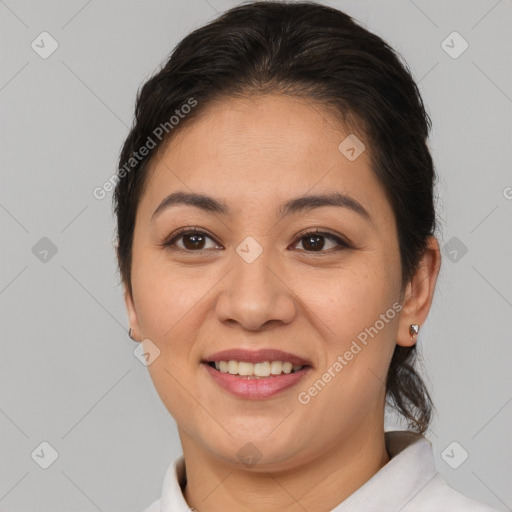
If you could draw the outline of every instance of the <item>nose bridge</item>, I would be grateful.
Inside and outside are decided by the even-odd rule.
[[[271,249],[264,249],[253,239],[246,239],[237,248],[233,256],[233,268],[228,281],[217,304],[217,313],[220,321],[236,321],[248,329],[255,330],[272,320],[287,323],[291,321],[295,314],[295,307],[293,297],[289,289],[278,276],[278,265],[273,257]]]
[[[267,249],[254,257],[254,248],[250,247],[249,251],[244,255],[240,255],[240,252],[247,248],[247,244],[244,248],[237,249],[237,254],[234,258],[234,284],[236,284],[235,292],[241,296],[247,292],[249,296],[254,295],[265,296],[268,300],[276,293],[275,272],[272,267],[276,268],[276,262],[272,260],[271,250]]]

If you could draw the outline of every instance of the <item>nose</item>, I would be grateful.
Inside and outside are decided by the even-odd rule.
[[[254,331],[264,330],[274,325],[291,323],[297,315],[297,301],[293,291],[293,283],[287,282],[291,280],[279,266],[270,260],[265,251],[256,260],[249,263],[237,255],[234,258],[234,267],[223,282],[223,286],[216,302],[216,312],[218,320],[225,323],[237,324],[247,330]]]

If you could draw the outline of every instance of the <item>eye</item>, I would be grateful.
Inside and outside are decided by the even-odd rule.
[[[171,248],[176,245],[177,248],[185,251],[196,252],[213,248],[218,247],[222,248],[205,232],[201,230],[193,228],[183,228],[172,234],[169,239],[165,241],[161,246]],[[207,240],[214,242],[213,246],[207,247]],[[176,242],[182,242],[182,246],[178,243]]]
[[[302,234],[297,238],[293,245],[295,246],[299,243],[302,243],[307,253],[308,252],[335,252],[330,250],[324,250],[325,248],[330,249],[335,248],[334,251],[352,247],[348,242],[333,234],[319,230],[313,230]],[[324,242],[327,238],[330,242]]]
[[[182,228],[170,236],[162,245],[164,247],[177,249],[188,252],[199,252],[205,250],[216,248],[223,249],[212,237],[202,230],[195,228]],[[292,245],[293,248],[302,242],[305,252],[333,252],[351,247],[350,243],[340,237],[330,233],[316,229],[300,234]],[[209,239],[212,243],[209,248],[207,245]]]

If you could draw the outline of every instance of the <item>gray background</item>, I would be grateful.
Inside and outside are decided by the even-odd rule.
[[[183,36],[239,2],[215,0],[163,1],[28,1],[0,0],[1,75],[0,80],[1,152],[0,224],[1,228],[0,304],[1,318],[0,396],[0,511],[140,511],[160,495],[165,469],[181,451],[174,422],[155,392],[146,369],[132,353],[136,345],[126,336],[127,320],[113,252],[114,228],[110,194],[100,202],[91,195],[116,169],[118,151],[131,123],[135,93]],[[437,414],[428,436],[434,446],[437,468],[453,487],[502,511],[512,508],[512,376],[510,372],[512,319],[512,242],[511,107],[512,101],[511,52],[511,0],[453,1],[333,1],[324,3],[343,9],[396,47],[410,65],[433,120],[432,150],[440,176],[438,209],[441,224],[440,241],[446,248],[433,308],[419,339]],[[47,469],[42,469],[30,455],[45,440],[58,452],[58,459]],[[459,58],[450,57],[440,44],[455,30],[470,44]],[[60,45],[53,54],[44,60],[30,46],[46,30]],[[453,440],[460,444],[450,453],[452,465],[467,451],[470,458],[453,470],[441,455]],[[448,41],[452,52],[461,48],[461,40]],[[41,253],[48,245],[49,238],[58,252]]]

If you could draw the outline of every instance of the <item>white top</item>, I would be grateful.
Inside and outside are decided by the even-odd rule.
[[[386,446],[391,459],[372,477],[356,491],[330,512],[495,512],[499,511],[486,505],[466,497],[450,487],[439,473],[435,469],[433,452],[431,442],[423,436],[410,431],[393,431],[385,433]],[[181,488],[186,483],[185,463],[182,455],[172,462],[165,474],[161,498],[152,503],[144,512],[190,512],[190,508],[185,500]]]

